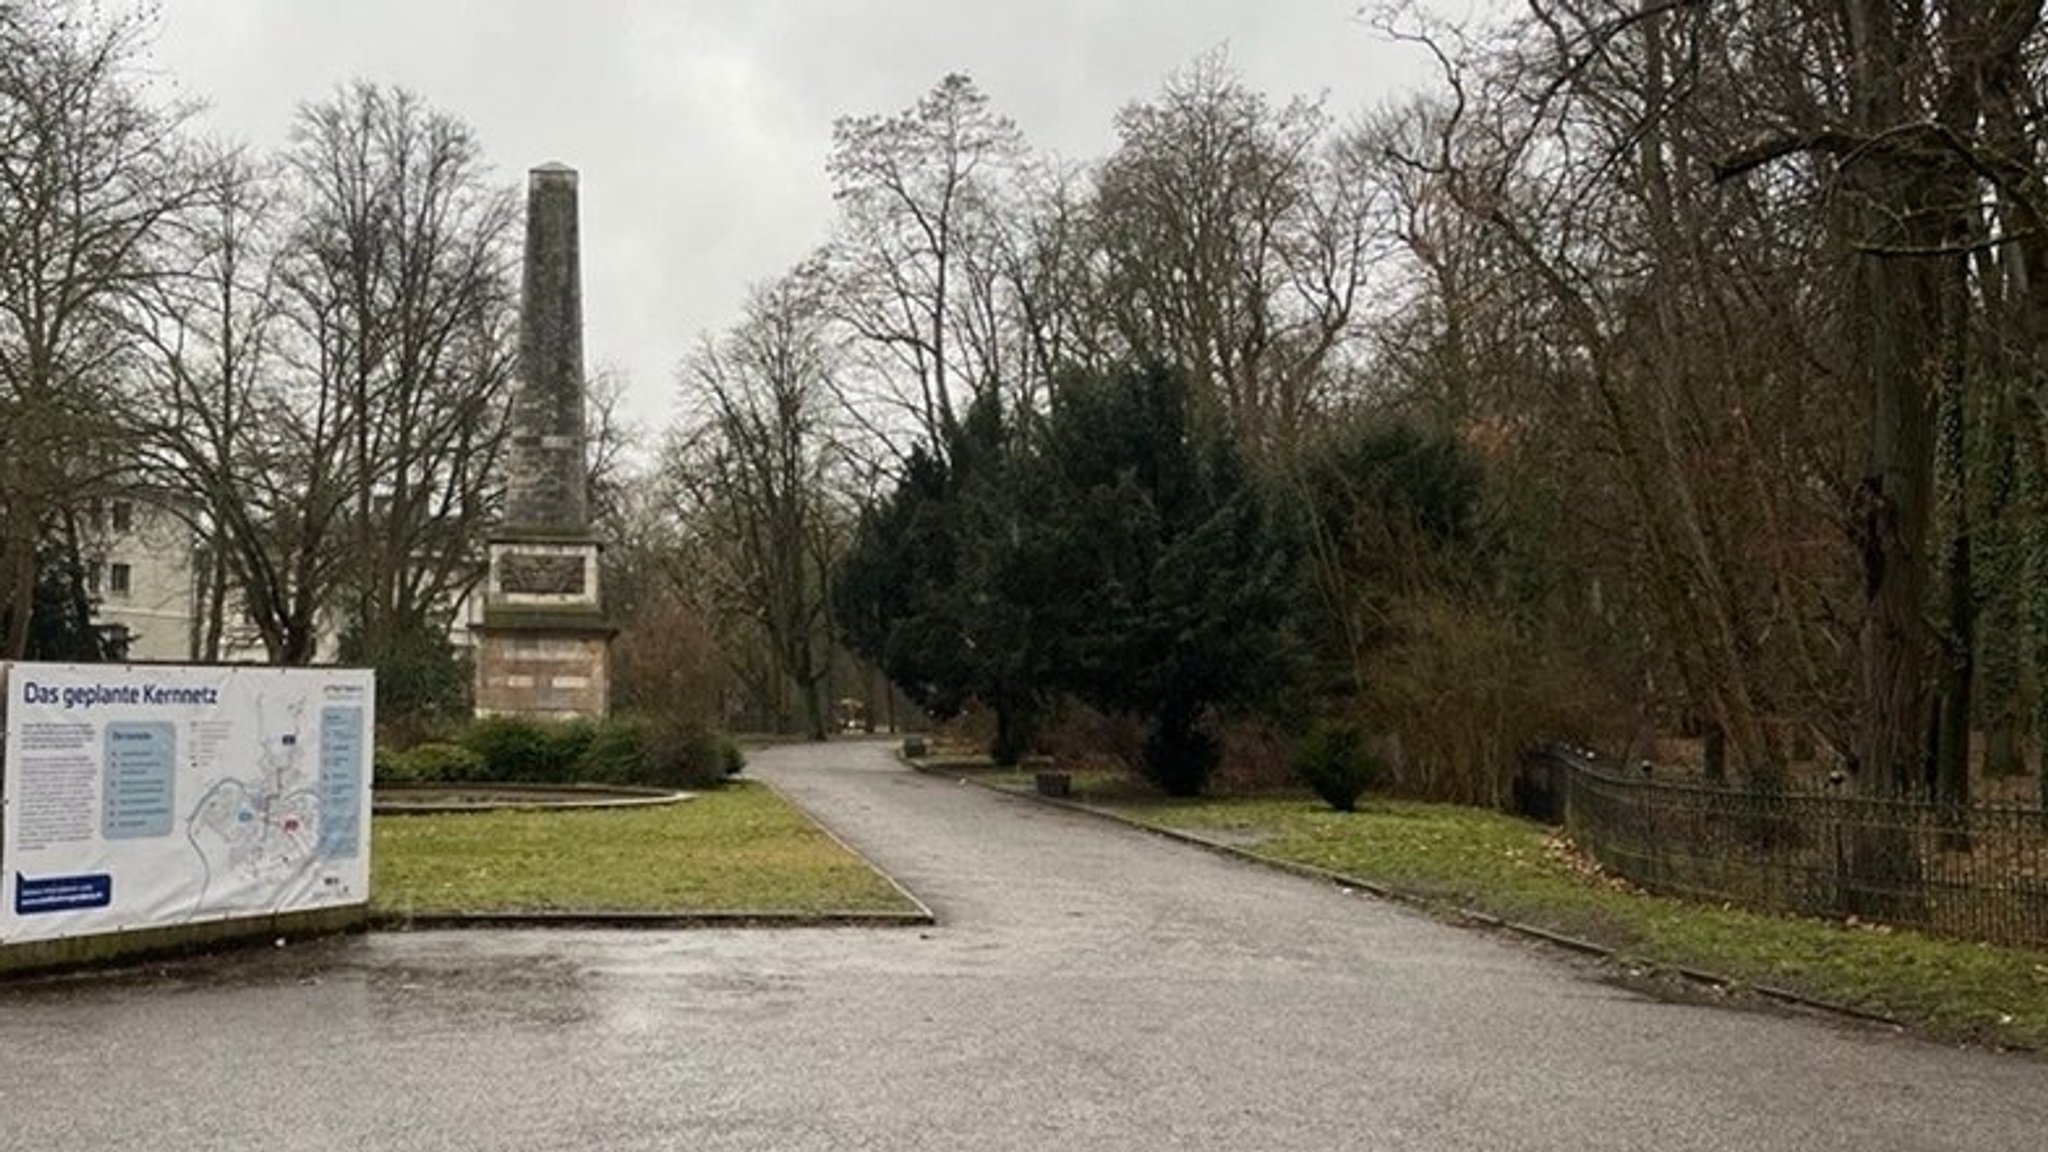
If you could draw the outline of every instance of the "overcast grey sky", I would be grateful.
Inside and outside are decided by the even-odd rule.
[[[164,0],[155,63],[184,94],[209,102],[208,129],[268,149],[283,142],[297,105],[354,78],[406,86],[475,126],[499,176],[513,183],[532,165],[555,159],[581,169],[586,351],[591,371],[610,365],[628,374],[628,414],[651,428],[667,422],[677,363],[699,333],[732,324],[748,285],[777,276],[825,238],[832,210],[824,166],[834,116],[904,109],[949,71],[968,72],[1037,149],[1078,161],[1098,157],[1113,144],[1113,112],[1156,91],[1168,73],[1220,45],[1249,84],[1275,97],[1327,94],[1331,111],[1344,117],[1423,81],[1428,71],[1413,52],[1385,44],[1355,18],[1355,0],[193,0]]]

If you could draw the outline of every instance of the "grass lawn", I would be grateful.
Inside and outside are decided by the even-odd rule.
[[[1596,872],[1545,827],[1497,813],[1459,807],[1373,800],[1359,814],[1336,813],[1311,798],[1223,798],[1182,801],[1162,800],[1114,774],[1081,773],[1074,780],[1078,800],[1154,825],[1201,834],[1264,856],[1326,868],[1431,901],[1491,914],[1604,944],[1625,958],[1664,968],[1690,967],[1730,977],[1744,984],[1779,988],[1898,1019],[1939,1037],[2048,1050],[2048,953],[1959,942],[1908,932],[1770,915],[1644,894]],[[978,774],[1000,787],[1029,790],[1028,773]]]
[[[684,803],[657,807],[561,812],[500,812],[378,816],[373,823],[372,911],[399,915],[541,911],[693,913],[706,912],[802,913],[915,911],[891,885],[764,785],[742,781]]]

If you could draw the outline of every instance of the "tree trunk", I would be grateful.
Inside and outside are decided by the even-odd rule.
[[[822,741],[829,739],[831,726],[826,697],[826,675],[814,667],[815,661],[807,651],[796,667],[797,679],[796,685],[802,700],[807,740]]]
[[[1862,553],[1863,617],[1860,640],[1862,704],[1857,753],[1859,777],[1866,791],[1899,796],[1912,790],[1921,751],[1928,646],[1924,617],[1935,420],[1932,379],[1942,359],[1935,335],[1942,302],[1928,258],[1887,253],[1919,241],[1929,248],[1945,240],[1944,230],[1911,225],[1911,212],[1926,209],[1934,183],[1897,145],[1871,149],[1844,167],[1844,179],[1857,207],[1848,246],[1856,253],[1850,307],[1855,320],[1854,345],[1871,402],[1870,430],[1857,512]],[[1909,67],[1896,22],[1903,18],[1887,0],[1850,0],[1845,7],[1853,37],[1855,128],[1874,139],[1909,119],[1904,83]]]
[[[1028,751],[1032,735],[1032,718],[1029,704],[1006,691],[998,690],[994,704],[996,714],[997,728],[990,751],[991,759],[1000,766],[1009,767],[1017,765]]]
[[[11,533],[0,545],[0,574],[5,574],[0,587],[6,591],[8,602],[0,607],[0,622],[5,624],[4,634],[0,634],[0,659],[19,660],[25,656],[31,629],[35,585],[37,577],[36,536],[32,518],[20,517],[24,530]]]
[[[206,614],[202,644],[198,655],[206,662],[210,663],[220,661],[225,629],[225,604],[229,587],[229,569],[225,533],[216,528],[210,558],[210,569],[207,577]]]
[[[1972,558],[1970,474],[1967,459],[1968,268],[1961,257],[1943,257],[1937,266],[1941,289],[1940,322],[1942,399],[1940,420],[1943,490],[1951,504],[1944,570],[1946,613],[1944,674],[1936,740],[1933,747],[1931,791],[1943,810],[1944,845],[1956,849],[1967,849],[1966,810],[1970,800],[1970,739],[1972,729],[1976,634]]]
[[[1859,638],[1860,694],[1855,759],[1857,785],[1866,795],[1899,799],[1914,793],[1925,740],[1928,638],[1924,621],[1935,410],[1931,382],[1941,356],[1931,333],[1939,320],[1940,296],[1929,282],[1927,260],[1883,252],[1927,237],[1927,227],[1898,229],[1927,190],[1924,175],[1896,146],[1871,148],[1844,165],[1843,180],[1853,208],[1846,248],[1855,253],[1849,305],[1853,347],[1871,406],[1864,470],[1855,511],[1862,558],[1862,620]],[[1866,138],[1878,139],[1909,118],[1904,17],[1890,0],[1850,0],[1843,6],[1851,38],[1853,127]],[[1920,869],[1910,838],[1894,824],[1860,831],[1850,851],[1856,880],[1844,888],[1844,911],[1881,918],[1900,912],[1916,890]]]

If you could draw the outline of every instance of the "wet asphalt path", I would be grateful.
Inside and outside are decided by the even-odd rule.
[[[0,1149],[973,1149],[1536,1149],[1719,1150],[2034,1149],[2048,1139],[2048,1062],[1937,1047],[1825,1021],[1657,1003],[1601,984],[1567,963],[1520,945],[1081,817],[903,770],[878,744],[761,752],[753,767],[890,870],[940,915],[939,928],[655,933],[492,932],[377,935],[179,966],[168,973],[0,989]]]

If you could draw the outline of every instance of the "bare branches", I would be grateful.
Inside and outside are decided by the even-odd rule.
[[[894,115],[845,117],[836,122],[829,168],[841,210],[840,233],[826,246],[814,271],[828,289],[820,299],[855,336],[855,346],[868,358],[860,375],[871,387],[869,401],[907,410],[926,442],[939,447],[951,437],[972,398],[1001,389],[1011,367],[990,332],[989,310],[1007,242],[1006,187],[1022,157],[1023,144],[1014,124],[993,112],[985,95],[964,75],[945,76],[915,107]]]
[[[503,449],[512,360],[513,302],[510,274],[516,203],[507,189],[488,181],[479,143],[467,125],[408,92],[357,83],[302,109],[286,165],[299,210],[282,279],[313,430],[333,455],[331,477],[350,497],[345,529],[354,560],[347,613],[359,643],[374,654],[398,631],[440,629],[455,597],[478,577],[481,538],[498,502],[496,463]]]
[[[1097,172],[1091,242],[1100,254],[1099,302],[1126,349],[1139,356],[1157,356],[1185,367],[1196,384],[1198,409],[1212,429],[1229,432],[1256,457],[1286,453],[1315,409],[1337,351],[1351,333],[1351,321],[1368,266],[1372,190],[1328,143],[1328,120],[1318,104],[1297,100],[1276,109],[1245,87],[1216,54],[1169,79],[1159,97],[1124,108],[1117,117],[1120,145]]]
[[[838,358],[826,336],[813,282],[793,276],[753,292],[744,321],[721,339],[706,339],[686,362],[682,388],[689,416],[672,430],[663,470],[664,486],[674,500],[688,560],[679,580],[724,637],[727,659],[743,661],[764,648],[775,680],[797,691],[811,737],[824,738],[828,719],[822,690],[832,662],[827,575],[837,552],[836,472],[841,462],[833,427],[833,384]]]
[[[1851,134],[1838,130],[1816,130],[1807,132],[1785,134],[1763,140],[1711,161],[1711,172],[1716,181],[1732,180],[1796,154],[1810,152],[1825,152],[1839,156],[1851,153],[1863,146],[1864,142]]]
[[[118,470],[110,438],[119,382],[135,351],[129,315],[137,300],[168,273],[153,249],[170,232],[170,221],[203,194],[203,170],[186,155],[182,134],[184,109],[153,106],[144,99],[135,64],[146,21],[134,16],[107,18],[74,3],[10,7],[0,19],[0,657],[25,651],[38,539],[54,512],[90,487],[104,487]]]

